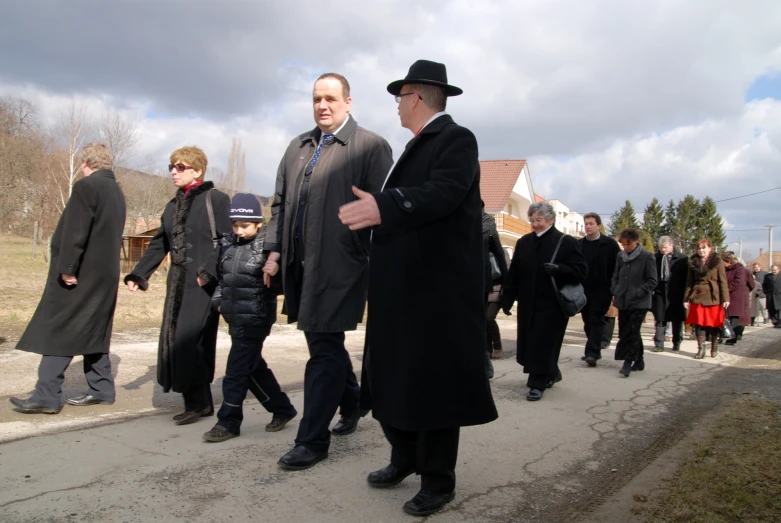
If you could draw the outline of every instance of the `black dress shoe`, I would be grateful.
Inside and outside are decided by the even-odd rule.
[[[392,464],[391,464],[386,467],[371,473],[367,477],[367,481],[370,486],[374,488],[386,488],[394,486],[398,484],[415,471],[411,469],[402,469]]]
[[[328,451],[319,452],[302,445],[298,445],[278,460],[278,465],[282,468],[288,470],[303,470],[311,467],[328,457]]]
[[[29,414],[43,413],[44,414],[55,414],[60,413],[61,407],[56,409],[44,406],[33,401],[29,400],[23,400],[12,396],[9,400],[19,412]]]
[[[563,377],[561,371],[558,371],[555,377],[546,384],[546,388],[551,388],[555,385],[554,384],[559,382],[562,381]]]
[[[66,400],[68,404],[76,406],[84,406],[100,404],[106,404],[110,405],[114,403],[113,401],[105,401],[97,398],[89,394],[85,394],[74,398],[70,398]]]
[[[539,401],[543,396],[543,391],[539,389],[530,389],[525,398],[529,401]]]
[[[426,490],[420,490],[413,499],[406,502],[403,506],[404,512],[416,516],[428,516],[442,509],[448,503],[453,500],[455,495],[452,491],[445,494],[439,494]]]
[[[175,424],[178,425],[184,425],[193,423],[197,421],[202,417],[212,416],[214,413],[214,408],[210,406],[200,411],[186,411],[178,415],[174,416]]]
[[[347,435],[353,433],[357,428],[358,420],[366,415],[370,411],[356,408],[350,416],[341,416],[340,419],[335,426],[331,430],[332,434],[339,436]]]

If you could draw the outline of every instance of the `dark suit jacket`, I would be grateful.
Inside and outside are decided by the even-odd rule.
[[[369,270],[368,313],[361,400],[364,408],[372,407],[375,419],[399,429],[411,431],[431,430],[486,423],[496,419],[497,415],[485,370],[484,253],[483,246],[477,141],[469,130],[456,124],[448,114],[433,121],[411,140],[392,170],[383,191],[374,192],[382,223],[374,229]]]
[[[595,240],[598,244],[598,253],[594,267],[588,267],[588,277],[582,282],[588,299],[588,306],[594,308],[603,309],[606,313],[611,303],[612,295],[610,288],[611,282],[616,262],[616,257],[620,250],[617,242],[613,239],[603,234],[599,239]],[[578,244],[582,251],[584,242],[588,241],[585,237],[578,240]]]

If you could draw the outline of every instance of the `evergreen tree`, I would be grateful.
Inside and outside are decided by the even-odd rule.
[[[675,234],[674,230],[676,221],[676,207],[674,201],[671,199],[667,205],[664,212],[664,216],[663,235],[671,236],[675,242],[676,240]]]
[[[703,238],[707,238],[712,244],[713,248],[719,251],[726,250],[726,235],[723,229],[722,219],[718,213],[716,204],[710,197],[706,197],[703,201],[700,207],[700,224],[699,231]]]
[[[676,205],[675,222],[672,229],[676,244],[681,251],[686,254],[690,254],[695,251],[697,242],[702,238],[702,232],[700,226],[700,202],[691,195],[687,195]]]
[[[650,237],[652,247],[651,251],[653,251],[653,246],[664,233],[664,211],[657,198],[654,198],[650,204],[645,209],[642,228],[645,233]],[[642,243],[645,247],[645,242]]]
[[[610,236],[615,237],[625,228],[630,227],[639,228],[638,223],[635,216],[635,212],[630,201],[626,199],[625,205],[611,215],[610,221],[609,232]]]

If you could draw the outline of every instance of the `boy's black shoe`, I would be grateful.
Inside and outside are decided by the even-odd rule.
[[[204,441],[209,442],[220,442],[228,440],[239,436],[239,434],[229,432],[229,431],[217,423],[212,429],[205,433],[204,433],[203,437]]]
[[[298,445],[278,460],[278,465],[282,468],[288,470],[303,470],[311,467],[328,457],[328,451],[319,452],[302,445]]]
[[[455,495],[453,491],[445,494],[439,494],[426,490],[420,490],[413,499],[406,502],[403,506],[404,512],[416,516],[428,516],[442,509],[448,503],[453,500]]]
[[[289,421],[294,418],[285,418],[281,417],[273,416],[272,421],[265,426],[265,432],[276,432],[282,430]]]

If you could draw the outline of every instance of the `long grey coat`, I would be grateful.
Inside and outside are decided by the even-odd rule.
[[[72,194],[58,223],[51,242],[51,257],[45,290],[34,315],[17,345],[17,349],[45,355],[68,356],[109,352],[109,348],[120,273],[119,263],[126,208],[123,194],[111,170],[99,170],[80,180],[73,187]],[[78,282],[76,286],[65,286],[60,274],[76,275]]]
[[[351,115],[344,127],[330,140],[324,144],[311,176],[302,228],[305,254],[303,285],[298,293],[297,271],[291,266],[295,259],[293,229],[300,206],[300,195],[305,169],[314,155],[321,136],[320,128],[316,128],[293,139],[279,164],[271,218],[266,229],[265,248],[270,251],[280,252],[285,301],[284,311],[290,323],[298,321],[298,329],[311,332],[340,332],[355,329],[362,319],[367,295],[370,232],[366,230],[353,232],[338,219],[339,207],[357,199],[352,192],[353,185],[367,192],[379,191],[393,163],[390,146],[383,138],[357,125]]]

